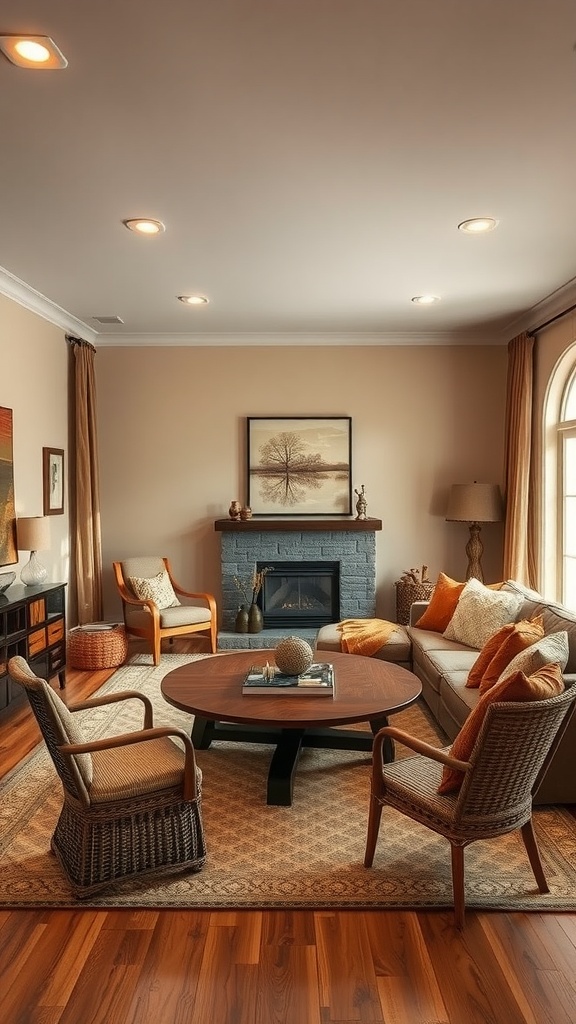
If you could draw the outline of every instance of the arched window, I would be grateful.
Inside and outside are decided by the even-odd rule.
[[[561,584],[562,600],[569,608],[576,609],[576,367],[573,368],[563,392],[559,420],[557,428],[558,444],[558,497],[557,562]]]

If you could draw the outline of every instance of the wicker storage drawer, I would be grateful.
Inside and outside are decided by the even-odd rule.
[[[108,629],[97,629],[91,630],[84,627],[78,627],[70,631],[68,639],[68,663],[73,667],[84,670],[92,670],[117,667],[124,663],[128,652],[128,644],[124,626],[114,626]]]
[[[48,644],[50,645],[55,643],[63,637],[64,633],[64,620],[62,619],[56,622],[48,624],[47,630],[48,640]]]
[[[46,630],[43,628],[34,631],[28,635],[28,651],[30,657],[45,649],[47,645],[46,638]]]

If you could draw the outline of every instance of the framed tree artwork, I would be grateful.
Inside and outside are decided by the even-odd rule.
[[[247,422],[247,457],[248,503],[254,515],[277,516],[295,515],[314,516],[346,516],[352,513],[351,474],[351,417],[248,417]]]
[[[64,450],[44,447],[43,452],[43,508],[45,516],[62,514],[64,510]]]

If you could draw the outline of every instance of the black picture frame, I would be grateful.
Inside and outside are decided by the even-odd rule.
[[[45,516],[64,514],[64,450],[44,447],[43,452],[43,511]]]
[[[247,417],[247,502],[254,516],[350,516],[352,512],[352,419],[348,416],[331,416],[261,417]]]

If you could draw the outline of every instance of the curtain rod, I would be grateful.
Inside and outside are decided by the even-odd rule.
[[[527,332],[528,337],[534,337],[537,333],[557,320],[563,317],[576,309],[576,303],[546,321],[535,328]]]
[[[73,346],[76,345],[84,346],[96,352],[95,346],[91,343],[82,339],[76,337],[72,335],[66,334],[65,337],[66,342]]]

